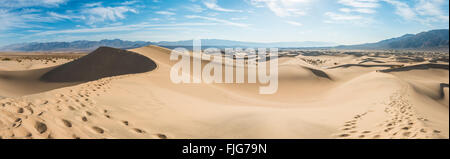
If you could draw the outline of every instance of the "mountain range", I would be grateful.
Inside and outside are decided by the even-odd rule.
[[[101,46],[116,47],[114,48],[126,49],[135,48],[149,45],[153,44],[170,48],[183,47],[188,48],[188,49],[192,48],[193,40],[176,41],[172,42],[168,41],[155,42],[135,41],[126,41],[118,39],[112,40],[90,41],[82,40],[84,41],[62,42],[50,42],[40,43],[36,42],[30,43],[23,43],[8,45],[0,48],[0,50],[5,51],[91,51]],[[284,48],[289,47],[322,47],[337,46],[337,43],[321,42],[308,41],[302,42],[284,42],[268,43],[246,42],[226,40],[216,39],[201,39],[202,44],[203,48],[212,47],[220,48],[231,47],[280,47]]]
[[[335,48],[350,49],[434,49],[447,48],[448,50],[449,44],[449,29],[440,29],[438,30],[433,30],[416,34],[407,34],[400,37],[384,40],[374,43],[369,43],[357,45],[342,45]]]
[[[449,48],[449,29],[440,29],[438,30],[433,30],[416,34],[407,34],[400,37],[384,40],[374,43],[369,43],[357,45],[342,45],[338,46],[338,44],[329,42],[317,42],[313,41],[295,42],[279,42],[269,43],[247,42],[216,39],[203,39],[201,40],[203,48],[212,47],[222,48],[229,47],[254,47],[252,48],[261,47],[295,48],[309,48],[313,47],[318,48],[353,49],[424,49]],[[139,41],[126,41],[118,39],[112,40],[90,41],[85,40],[69,42],[49,42],[41,43],[37,42],[27,43],[23,43],[8,45],[0,48],[1,51],[23,51],[27,52],[38,51],[91,51],[101,46],[116,47],[114,48],[127,49],[141,47],[153,44],[153,45],[157,45],[170,48],[181,47],[192,48],[192,40],[176,41],[172,42],[168,41],[155,42]]]

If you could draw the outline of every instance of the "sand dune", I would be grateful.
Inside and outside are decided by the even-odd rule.
[[[101,47],[96,50],[88,55],[76,60],[62,65],[52,69],[44,74],[41,78],[41,80],[49,82],[71,82],[90,81],[99,79],[104,77],[108,77],[127,74],[148,72],[156,68],[156,64],[150,59],[146,57],[136,53],[123,50],[106,47]]]
[[[5,98],[0,100],[0,138],[362,138],[449,138],[448,89],[448,64],[424,64],[428,68],[407,65],[394,71],[381,71],[387,67],[405,65],[401,63],[391,61],[391,57],[379,58],[375,61],[383,61],[382,65],[373,66],[368,61],[364,62],[365,56],[315,56],[305,60],[305,56],[293,56],[279,58],[279,87],[277,93],[270,95],[258,94],[259,84],[248,83],[238,84],[175,84],[170,81],[169,74],[171,67],[177,62],[169,60],[171,50],[156,46],[148,46],[127,51],[121,51],[109,48],[101,48],[77,60],[58,66],[48,68],[15,72],[7,71],[0,72],[0,85],[4,91],[0,93]],[[17,87],[24,90],[17,93],[9,93]],[[316,59],[326,61],[319,64],[310,62]],[[33,88],[34,85],[48,88],[48,90]],[[233,66],[248,69],[248,64],[241,66]],[[202,68],[209,61],[203,61]]]

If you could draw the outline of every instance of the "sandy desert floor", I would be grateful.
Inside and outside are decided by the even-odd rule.
[[[427,53],[319,50],[315,51],[283,50],[279,58],[279,85],[277,93],[269,95],[258,94],[259,84],[175,84],[171,82],[169,74],[172,66],[178,61],[169,61],[171,50],[155,46],[149,46],[121,52],[111,48],[101,48],[90,54],[35,54],[0,53],[0,139],[21,138],[83,138],[151,138],[155,139],[176,138],[352,138],[360,139],[389,138],[449,138],[449,72],[448,53]]]

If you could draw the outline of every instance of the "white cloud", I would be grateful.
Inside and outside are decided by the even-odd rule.
[[[429,16],[435,18],[434,20],[438,20],[449,21],[449,19],[448,12],[443,11],[442,6],[445,6],[445,1],[443,0],[420,0],[418,4],[416,4],[416,8],[415,8],[418,14],[424,16]],[[446,14],[447,12],[447,16]]]
[[[360,13],[371,14],[377,12],[373,9],[367,8],[352,8],[354,9],[350,8],[340,8],[339,11],[346,13],[356,12]]]
[[[246,17],[234,17],[236,18],[231,18],[231,20],[239,21],[240,20],[245,20],[249,18]]]
[[[167,11],[156,11],[158,12],[154,12],[157,14],[171,16],[172,15],[176,15],[176,13]]]
[[[204,11],[206,9],[203,8],[199,5],[194,4],[192,5],[186,6],[185,8],[190,11],[192,12],[199,13]]]
[[[226,20],[210,17],[199,16],[193,15],[189,15],[187,16],[186,17],[186,18],[195,19],[201,19],[210,21],[217,22],[227,25],[239,27],[247,27],[250,25],[246,24],[233,22]]]
[[[325,15],[329,17],[332,20],[337,21],[352,20],[359,20],[364,18],[362,16],[354,15],[349,15],[339,14],[331,12],[326,12]]]
[[[339,0],[338,2],[344,5],[345,5],[357,8],[375,8],[379,7],[378,0]]]
[[[135,0],[134,0],[130,1],[126,1],[121,3],[123,5],[131,5],[134,4],[139,2]]]
[[[50,17],[51,18],[52,18],[56,20],[68,20],[81,19],[85,19],[85,17],[83,16],[79,16],[67,15],[61,14],[54,12],[47,12],[47,13]]]
[[[104,7],[98,6],[100,7],[88,8],[83,10],[82,13],[87,14],[88,19],[87,23],[89,24],[93,24],[99,22],[103,22],[108,20],[112,21],[116,21],[118,19],[124,19],[125,17],[125,15],[124,14],[128,12],[137,13],[137,11],[136,10],[129,7],[122,6],[116,7]]]
[[[250,0],[250,3],[254,6],[259,7],[263,7],[264,5],[277,15],[277,16],[281,17],[296,16],[301,16],[306,14],[307,13],[303,10],[298,8],[301,8],[306,9],[303,7],[311,1],[309,0]]]
[[[0,9],[0,20],[2,23],[0,26],[0,31],[12,29],[17,28],[52,28],[50,27],[46,27],[34,24],[30,24],[30,22],[51,22],[55,21],[55,19],[51,17],[44,17],[34,12],[25,11],[21,12],[11,12],[7,10],[3,9]]]
[[[416,14],[412,8],[406,3],[394,0],[383,0],[386,2],[394,6],[396,9],[395,13],[399,15],[405,19],[410,20],[412,20],[416,18]]]
[[[93,3],[87,3],[83,5],[86,7],[95,7],[102,6],[102,2],[95,2]]]
[[[203,3],[207,8],[212,10],[224,12],[241,12],[243,11],[239,10],[226,9],[222,7],[217,4],[217,0],[204,0]]]
[[[419,0],[417,4],[416,3],[414,8],[408,4],[407,3],[395,0],[382,0],[394,6],[396,9],[395,13],[400,16],[407,20],[417,21],[424,24],[428,25],[432,22],[448,22],[449,20],[448,12],[443,11],[443,8],[445,8],[446,4],[444,0]]]
[[[303,24],[299,23],[300,22],[290,21],[286,21],[286,23],[296,26],[303,26]]]
[[[45,31],[38,33],[34,34],[33,36],[53,35],[56,34],[66,34],[87,33],[99,33],[110,32],[131,31],[136,30],[151,29],[155,29],[155,27],[157,27],[169,29],[172,27],[189,26],[204,26],[217,25],[217,23],[183,23],[163,24],[155,24],[141,23],[139,24],[128,25],[116,26],[103,27],[95,28],[83,28],[77,29],[59,30]]]
[[[374,23],[374,20],[370,17],[366,17],[359,15],[349,14],[345,14],[330,12],[326,12],[325,15],[326,16],[329,18],[323,21],[326,23],[341,24],[350,24],[364,27]]]
[[[56,7],[67,2],[67,0],[0,0],[0,7],[9,8],[15,8],[32,7],[36,6],[45,7]]]
[[[375,9],[376,8],[380,6],[379,1],[380,0],[339,0],[338,3],[349,7],[351,8],[340,8],[339,11],[346,13],[355,12],[357,13],[372,14],[376,12]]]

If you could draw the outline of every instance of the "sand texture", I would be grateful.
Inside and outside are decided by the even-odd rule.
[[[40,60],[24,60],[18,61],[8,55],[0,54],[0,139],[21,138],[66,138],[70,139],[105,138],[150,138],[154,139],[179,138],[346,138],[366,139],[405,138],[449,138],[449,61],[440,61],[426,55],[417,55],[426,60],[417,61],[415,57],[411,57],[390,53],[372,53],[364,50],[355,54],[342,51],[330,53],[318,51],[314,52],[281,52],[278,60],[279,76],[278,92],[269,95],[257,94],[261,84],[244,83],[240,84],[174,84],[170,79],[170,70],[177,61],[169,61],[171,50],[156,46],[148,46],[127,51],[104,47],[84,56],[66,59],[50,58],[56,61],[47,62]],[[247,71],[248,65],[233,67],[244,67]],[[31,56],[26,54],[20,54],[24,57]],[[208,62],[203,60],[202,67]]]

